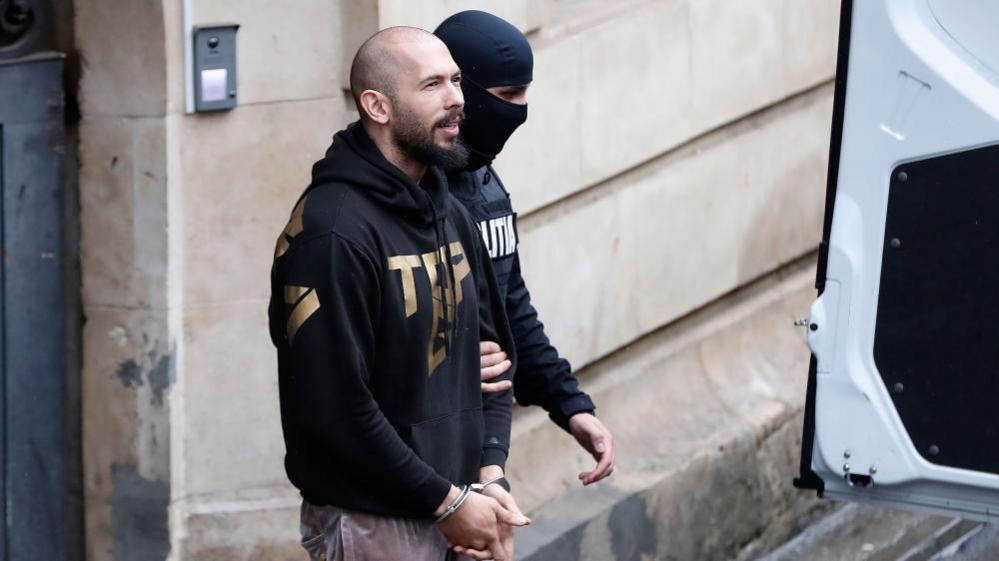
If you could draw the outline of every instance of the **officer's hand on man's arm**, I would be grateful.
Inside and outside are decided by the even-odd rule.
[[[440,523],[438,527],[447,540],[449,546],[464,555],[480,560],[493,559],[497,561],[514,561],[507,554],[501,536],[502,526],[525,526],[530,521],[522,515],[506,509],[497,501],[491,497],[472,492],[458,510],[446,520]],[[439,517],[444,511],[458,496],[459,490],[454,486],[434,515]]]
[[[609,430],[593,415],[589,413],[579,413],[569,418],[569,428],[571,433],[583,448],[587,450],[598,463],[594,470],[580,473],[579,478],[584,485],[592,484],[612,474],[614,467],[614,451],[613,438]]]
[[[497,343],[489,341],[482,341],[480,345],[481,389],[482,393],[496,393],[506,391],[512,388],[512,381],[508,380],[504,380],[493,383],[488,383],[485,381],[498,377],[510,369],[512,363]]]

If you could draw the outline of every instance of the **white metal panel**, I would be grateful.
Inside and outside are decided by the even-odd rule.
[[[983,15],[994,31],[999,1],[965,0],[941,10],[946,0],[866,0],[854,2],[840,161],[824,293],[812,308],[809,344],[817,360],[816,426],[811,468],[825,481],[827,494],[836,497],[893,504],[988,519],[999,507],[999,476],[930,464],[918,454],[904,428],[874,362],[873,349],[890,175],[899,164],[999,142],[999,78],[993,70],[999,51],[995,49],[996,38],[981,34]],[[873,477],[873,487],[852,486],[845,477],[849,473]],[[980,9],[958,9],[957,4]]]

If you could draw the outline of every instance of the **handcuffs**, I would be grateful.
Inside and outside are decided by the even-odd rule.
[[[437,526],[452,516],[463,504],[467,499],[470,492],[481,493],[490,485],[495,484],[499,485],[509,492],[509,484],[503,475],[493,478],[481,483],[475,483],[463,485],[460,489],[460,494],[433,523]]]

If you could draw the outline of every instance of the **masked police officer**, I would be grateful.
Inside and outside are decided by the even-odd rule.
[[[589,396],[581,391],[568,363],[551,344],[533,306],[523,278],[517,248],[516,215],[513,211],[508,193],[492,165],[508,138],[527,119],[527,91],[533,79],[533,54],[527,38],[509,22],[487,13],[473,10],[458,13],[446,19],[434,32],[447,46],[462,72],[462,88],[465,100],[465,119],[461,127],[461,135],[469,152],[469,165],[447,175],[452,194],[465,206],[480,229],[490,255],[514,336],[518,364],[513,381],[515,398],[520,405],[538,404],[545,409],[553,422],[570,433],[597,461],[595,469],[578,474],[584,486],[611,475],[614,465],[613,439],[609,431],[594,415],[595,406]],[[483,380],[504,369],[506,356],[496,344],[484,342],[482,352]],[[507,386],[483,383],[483,391],[502,390]]]

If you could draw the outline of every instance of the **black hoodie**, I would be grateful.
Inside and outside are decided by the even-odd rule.
[[[271,337],[278,350],[280,401],[288,477],[308,502],[389,516],[428,516],[442,503],[451,485],[477,481],[479,466],[504,463],[509,445],[511,392],[481,396],[479,339],[495,340],[506,350],[514,347],[483,242],[465,210],[451,198],[442,172],[430,167],[419,185],[385,159],[358,122],[337,134],[325,157],[314,165],[312,182],[299,201],[276,247],[269,312]]]

